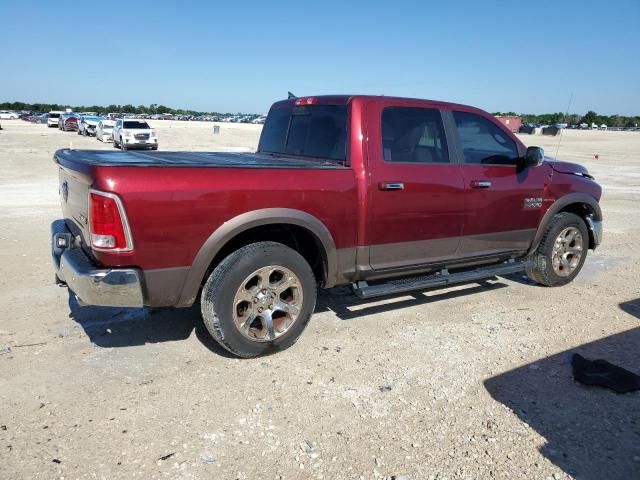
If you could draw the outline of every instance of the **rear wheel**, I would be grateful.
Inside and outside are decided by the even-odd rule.
[[[547,286],[562,286],[572,281],[580,271],[586,259],[589,242],[588,230],[583,219],[576,215],[568,212],[563,212],[555,215],[546,230],[538,247],[531,257],[534,265],[527,270],[528,276],[537,283]]]
[[[248,358],[288,348],[295,342],[306,326],[315,308],[316,296],[316,283],[314,275],[307,261],[296,251],[282,244],[271,242],[259,242],[243,247],[229,255],[213,270],[202,291],[201,308],[204,323],[215,340],[226,349],[239,357]]]

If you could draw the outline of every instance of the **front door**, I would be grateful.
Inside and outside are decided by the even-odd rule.
[[[458,142],[456,146],[461,158],[465,192],[464,208],[466,213],[458,255],[462,257],[487,256],[509,252],[524,252],[529,248],[541,218],[545,186],[550,180],[550,167],[546,165],[526,169],[519,165],[518,159],[522,153],[513,139],[493,120],[474,112],[455,111],[443,113],[452,116],[451,126],[456,130]]]
[[[444,261],[454,256],[459,245],[464,215],[464,185],[460,167],[451,156],[440,111],[434,108],[416,108],[415,104],[391,103],[370,103],[367,113],[369,178],[367,241],[369,245],[369,262],[372,270],[391,270]]]

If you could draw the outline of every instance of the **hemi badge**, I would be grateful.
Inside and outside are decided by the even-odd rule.
[[[524,209],[535,209],[540,208],[542,207],[543,199],[540,197],[533,197],[531,198],[525,198],[524,201]]]

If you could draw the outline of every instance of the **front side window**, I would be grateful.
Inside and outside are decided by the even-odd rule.
[[[341,161],[346,160],[347,118],[347,107],[343,105],[325,105],[295,106],[288,105],[272,109],[267,118],[263,131],[260,143],[259,151],[263,152]]]
[[[450,160],[440,112],[436,109],[405,107],[388,107],[383,110],[382,117],[382,133],[384,162],[407,163],[448,163]]]
[[[453,112],[459,139],[463,149],[464,162],[468,164],[495,165],[515,165],[519,154],[515,143],[504,131],[491,121],[477,114],[462,112]]]

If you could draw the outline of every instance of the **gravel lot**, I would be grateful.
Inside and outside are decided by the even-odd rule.
[[[296,345],[283,353],[253,360],[232,359],[209,338],[196,309],[171,311],[78,307],[64,288],[55,287],[50,259],[49,223],[60,216],[53,151],[63,147],[112,149],[110,144],[19,121],[4,121],[0,133],[0,222],[1,258],[0,295],[4,313],[0,328],[0,479],[104,478],[249,479],[365,479],[376,478],[441,479],[530,478],[625,479],[640,478],[640,392],[623,395],[574,383],[567,358],[572,350],[591,358],[603,358],[640,373],[640,252],[640,133],[566,131],[561,140],[558,158],[586,164],[604,187],[605,241],[595,254],[590,254],[582,274],[568,287],[551,289],[534,286],[519,275],[445,290],[433,290],[367,303],[357,301],[345,287],[321,295],[317,313]],[[261,126],[222,124],[221,135],[212,136],[212,124],[156,122],[161,150],[249,150],[255,148]],[[524,143],[542,145],[554,157],[559,139],[524,135]]]

